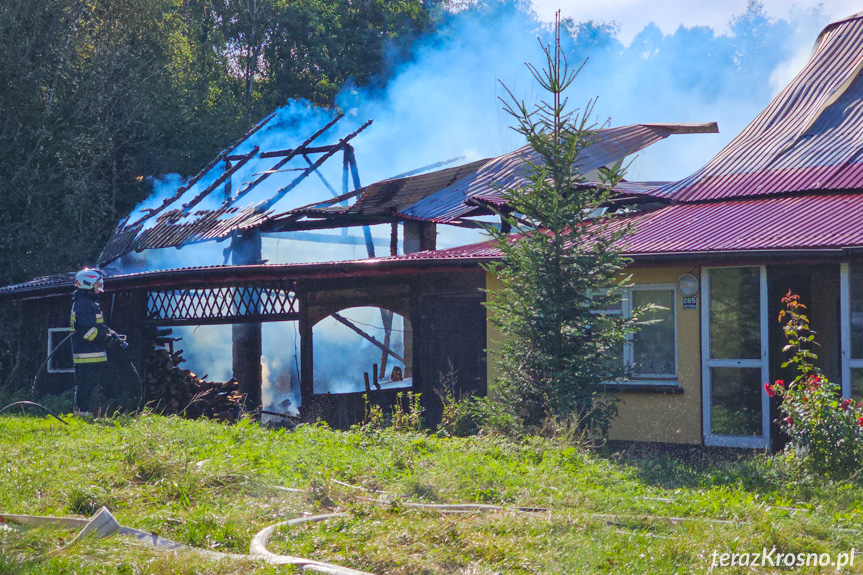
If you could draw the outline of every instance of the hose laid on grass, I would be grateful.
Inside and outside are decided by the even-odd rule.
[[[0,409],[0,414],[9,409],[16,406],[34,406],[39,408],[43,410],[56,419],[65,425],[68,425],[68,423],[62,419],[52,411],[38,403],[31,401],[19,401],[8,405]]]
[[[248,555],[218,552],[194,547],[177,542],[140,530],[120,525],[107,508],[103,507],[89,519],[6,514],[0,514],[0,523],[6,522],[37,526],[50,526],[81,530],[66,547],[88,536],[100,538],[117,534],[131,537],[142,543],[164,551],[188,550],[215,559],[231,558],[232,559],[259,560],[278,565],[294,565],[302,571],[309,570],[332,575],[374,575],[369,573],[313,560],[270,553],[265,547],[266,542],[273,530],[280,526],[322,521],[332,518],[347,516],[343,513],[338,513],[306,517],[279,523],[261,531],[254,538]]]

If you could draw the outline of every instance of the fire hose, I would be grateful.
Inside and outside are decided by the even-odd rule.
[[[37,380],[53,357],[72,336],[75,332],[70,332],[64,339],[60,341],[42,363],[34,376],[31,386],[31,398],[36,400]],[[112,341],[114,341],[123,351],[129,347],[126,335],[118,334],[112,330],[110,333]],[[139,401],[137,407],[139,411],[144,398],[144,391],[143,384],[138,371],[133,362],[129,361],[130,365],[137,378],[139,385]],[[64,423],[64,421],[44,407],[34,402],[18,402],[12,405],[24,404],[31,404],[41,408]],[[11,406],[11,405],[0,409],[0,413]]]
[[[0,523],[15,523],[24,525],[51,526],[81,530],[72,541],[64,546],[61,550],[88,536],[105,537],[117,534],[131,537],[142,543],[164,551],[186,550],[216,559],[246,559],[259,560],[276,565],[294,565],[302,571],[308,570],[333,575],[375,575],[371,573],[315,560],[273,553],[266,548],[274,531],[281,527],[324,521],[330,519],[348,517],[347,513],[341,512],[296,518],[271,525],[261,530],[252,538],[248,554],[225,553],[202,549],[173,541],[148,532],[120,525],[107,508],[103,507],[89,519],[0,514]],[[499,511],[508,510],[502,506],[479,504],[427,504],[403,502],[404,507],[430,510],[446,513],[461,513]],[[511,510],[533,513],[546,513],[549,509],[528,507],[518,507]],[[366,501],[389,506],[391,501],[379,499],[360,498]],[[296,493],[303,490],[274,486],[279,490]]]

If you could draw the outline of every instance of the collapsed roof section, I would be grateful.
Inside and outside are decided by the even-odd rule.
[[[341,151],[345,173],[351,172],[355,188],[360,186],[354,151],[349,142],[373,122],[369,121],[331,145],[315,146],[316,140],[334,126],[344,115],[336,117],[296,147],[282,150],[262,151],[259,146],[244,146],[255,134],[265,128],[278,113],[273,113],[257,125],[232,147],[225,150],[186,184],[178,188],[174,195],[165,199],[155,208],[134,212],[118,225],[99,259],[99,264],[103,266],[130,252],[169,247],[178,247],[203,241],[224,239],[239,231],[259,227],[273,217],[275,205],[313,173],[317,173],[334,196],[338,195],[318,170],[329,158]],[[287,184],[270,193],[259,187],[274,173],[299,172]],[[234,193],[231,178],[245,168],[244,174],[251,174],[252,179]],[[286,168],[290,161],[304,159],[305,165],[298,168]],[[262,171],[256,171],[260,162],[277,158]],[[262,190],[267,195],[262,199],[256,198]],[[212,207],[208,209],[195,209],[201,204]],[[224,170],[218,174],[220,164],[224,164]],[[347,192],[347,177],[342,191]]]
[[[747,127],[705,166],[688,177],[655,191],[657,195],[680,201],[696,201],[802,192],[825,192],[863,188],[863,49],[863,12],[829,25],[820,34],[811,57],[805,67]]]
[[[527,146],[505,155],[426,173],[381,181],[361,188],[353,149],[349,142],[369,125],[371,120],[331,145],[313,145],[343,117],[339,115],[295,148],[262,152],[260,145],[250,146],[251,138],[274,118],[274,113],[248,132],[237,144],[221,153],[198,174],[155,208],[134,213],[118,226],[101,255],[99,264],[103,266],[130,252],[186,245],[211,240],[221,240],[248,229],[273,232],[334,228],[409,220],[454,224],[464,223],[463,218],[494,213],[488,206],[504,203],[499,190],[528,183],[529,162],[537,163],[537,155]],[[678,123],[674,124],[641,124],[595,130],[593,143],[581,155],[577,168],[584,174],[619,161],[672,134],[719,132],[715,123]],[[275,209],[277,203],[314,172],[334,197],[325,201],[279,211]],[[338,194],[318,169],[328,159],[340,151],[343,159],[342,193]],[[299,171],[289,183],[262,199],[251,193],[273,173]],[[623,183],[621,193],[640,193],[661,185]],[[241,171],[254,177],[235,193],[232,188],[232,178]],[[259,164],[267,159],[279,159],[261,171],[256,171]],[[302,168],[285,168],[294,159],[306,161]],[[355,190],[348,191],[349,178]]]

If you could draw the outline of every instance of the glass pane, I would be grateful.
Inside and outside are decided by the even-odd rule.
[[[710,270],[710,343],[711,359],[759,359],[761,352],[760,329],[760,273],[759,268],[726,268]]]
[[[711,368],[711,432],[716,435],[749,436],[762,436],[761,397],[762,384],[760,368]]]
[[[851,369],[851,397],[857,401],[863,401],[863,369]]]
[[[851,265],[849,277],[850,291],[850,316],[851,338],[851,357],[857,359],[863,359],[863,265]]]
[[[675,331],[674,306],[674,290],[633,290],[633,304],[635,308],[650,304],[664,308],[655,310],[645,315],[645,319],[654,323],[645,324],[633,338],[633,355],[636,375],[676,375],[675,364]]]

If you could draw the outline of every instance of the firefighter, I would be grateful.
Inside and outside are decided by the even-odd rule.
[[[70,324],[73,333],[72,346],[76,388],[73,413],[77,416],[92,416],[93,393],[106,386],[107,366],[106,346],[113,342],[125,347],[125,337],[118,334],[105,325],[97,297],[103,290],[103,275],[100,270],[87,268],[76,273],[75,284],[76,290],[73,296]]]

